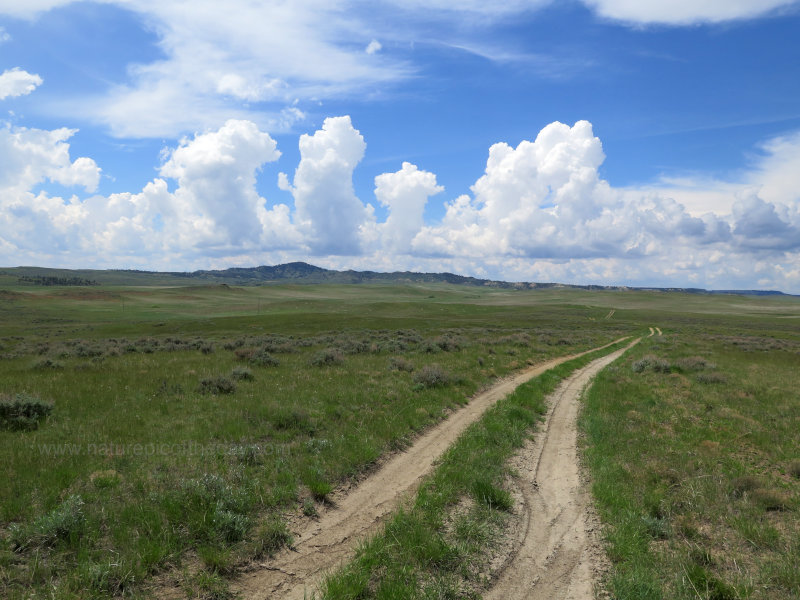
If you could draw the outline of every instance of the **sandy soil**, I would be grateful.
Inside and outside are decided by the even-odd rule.
[[[333,495],[332,508],[321,514],[317,521],[300,523],[300,529],[294,531],[295,545],[243,575],[231,585],[232,590],[244,599],[300,599],[311,595],[325,574],[351,558],[357,543],[376,530],[384,517],[401,502],[411,496],[424,476],[431,472],[435,462],[465,429],[482,415],[484,411],[526,381],[555,366],[585,353],[581,353],[548,361],[534,366],[501,381],[476,396],[465,406],[455,412],[448,418],[419,437],[409,449],[393,456],[354,489]]]
[[[577,446],[577,416],[582,392],[596,374],[636,343],[638,338],[627,347],[594,361],[565,380],[549,398],[550,406],[543,429],[512,459],[511,466],[520,474],[517,483],[522,493],[523,507],[514,547],[491,589],[484,597],[488,600],[541,599],[590,600],[595,597],[595,587],[607,565],[599,538],[599,523],[591,508],[591,500],[586,479],[580,475]]]

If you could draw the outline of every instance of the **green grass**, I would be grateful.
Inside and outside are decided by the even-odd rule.
[[[594,480],[594,495],[607,526],[606,535],[614,569],[608,584],[616,599],[726,599],[731,598],[786,599],[800,597],[800,481],[790,474],[800,446],[800,397],[797,392],[800,381],[800,337],[796,328],[784,330],[774,322],[762,322],[759,335],[743,334],[729,324],[711,325],[700,331],[689,327],[674,328],[664,338],[649,338],[632,351],[625,360],[601,373],[587,396],[581,423],[586,435],[586,455]]]
[[[338,485],[363,475],[385,451],[403,447],[418,431],[438,421],[487,383],[528,363],[597,346],[638,327],[617,310],[618,321],[591,320],[605,311],[584,305],[536,304],[531,294],[515,305],[511,292],[501,299],[486,291],[446,287],[331,286],[327,287],[205,288],[38,289],[4,299],[0,309],[0,380],[6,397],[24,394],[53,406],[33,430],[0,430],[0,596],[7,598],[40,597],[79,598],[112,594],[149,595],[152,581],[165,573],[177,574],[189,594],[225,597],[222,581],[248,560],[273,553],[289,540],[284,515],[308,512]],[[504,497],[487,493],[486,508],[496,512]],[[267,355],[275,359],[251,362],[250,357]],[[419,373],[434,374],[430,379],[414,379]],[[335,357],[317,364],[319,354]]]

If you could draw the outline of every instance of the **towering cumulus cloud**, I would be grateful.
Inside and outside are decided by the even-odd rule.
[[[172,152],[169,159],[159,170],[162,176],[174,178],[178,183],[170,216],[182,222],[180,235],[196,244],[217,247],[251,247],[259,245],[265,232],[269,230],[272,217],[265,208],[265,200],[259,196],[255,188],[257,170],[265,163],[277,160],[280,155],[275,141],[267,134],[260,131],[253,122],[230,120],[217,131],[196,136],[193,140],[184,142]]]
[[[366,144],[360,133],[353,127],[349,116],[324,119],[323,128],[312,135],[305,134],[300,137],[299,146],[301,158],[295,173],[292,187],[287,185],[286,176],[282,178],[285,188],[291,190],[295,203],[295,218],[299,231],[303,234],[312,253],[318,255],[330,254],[343,255],[359,254],[361,248],[360,235],[361,228],[370,217],[369,212],[355,194],[352,181],[353,170],[364,156]]]
[[[534,142],[523,141],[515,149],[502,142],[491,147],[484,175],[471,187],[475,197],[462,196],[447,205],[446,214],[440,226],[424,228],[414,241],[414,247],[418,252],[441,256],[500,256],[557,259],[601,257],[634,257],[657,253],[664,245],[680,238],[693,238],[697,242],[708,242],[709,228],[704,220],[692,217],[676,202],[653,195],[627,199],[598,177],[598,168],[604,159],[601,143],[593,134],[591,124],[581,120],[572,127],[556,122],[544,127]]]
[[[416,165],[404,162],[400,171],[380,175],[375,178],[375,196],[381,204],[389,209],[387,221],[379,226],[384,248],[394,252],[409,253],[411,249],[411,241],[424,226],[424,210],[430,196],[440,193],[445,189],[436,183],[436,176],[432,173],[419,170]]]

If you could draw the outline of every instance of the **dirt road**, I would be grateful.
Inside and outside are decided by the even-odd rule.
[[[377,528],[384,517],[404,499],[414,492],[422,478],[432,471],[434,463],[468,426],[477,419],[491,406],[526,381],[561,363],[587,353],[586,352],[552,360],[536,365],[498,383],[476,396],[465,406],[418,438],[409,449],[395,455],[378,470],[346,495],[333,495],[333,507],[320,515],[319,520],[305,524],[301,531],[295,531],[295,544],[291,550],[286,550],[257,569],[245,574],[232,585],[232,590],[245,599],[302,599],[314,590],[324,574],[351,558],[356,543]],[[602,348],[626,339],[622,338]]]
[[[550,406],[543,429],[512,459],[512,466],[519,474],[518,484],[523,498],[523,512],[514,549],[492,588],[485,596],[488,600],[545,599],[591,600],[594,596],[593,588],[603,555],[594,533],[596,527],[590,513],[591,498],[579,472],[577,449],[577,418],[580,394],[595,375],[638,341],[638,338],[627,347],[594,361],[565,380],[549,398]]]

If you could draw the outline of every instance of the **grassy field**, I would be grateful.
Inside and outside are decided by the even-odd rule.
[[[774,320],[751,324],[680,325],[672,327],[665,336],[647,339],[617,364],[601,374],[587,396],[582,422],[586,437],[586,452],[594,480],[594,492],[604,519],[609,523],[608,544],[615,571],[608,584],[617,599],[787,599],[800,597],[800,396],[800,329],[794,320]]]
[[[150,597],[169,579],[190,597],[227,598],[226,580],[248,561],[268,554],[288,542],[287,517],[312,517],[333,488],[364,476],[381,455],[409,444],[416,432],[439,420],[495,378],[533,362],[594,347],[659,324],[669,335],[644,352],[675,364],[683,357],[702,356],[718,366],[689,373],[626,369],[611,386],[662,384],[666,396],[680,374],[701,400],[685,406],[686,419],[701,421],[729,409],[741,412],[773,436],[760,442],[756,486],[736,493],[735,502],[750,507],[757,489],[788,498],[785,508],[762,510],[771,528],[771,550],[756,562],[775,577],[790,581],[797,560],[796,479],[791,475],[797,447],[797,353],[800,306],[796,299],[628,292],[518,291],[437,285],[413,286],[162,286],[26,287],[9,282],[0,289],[0,474],[0,598]],[[733,392],[755,386],[754,363],[766,383],[738,402],[769,408],[748,411],[733,402]],[[715,438],[718,463],[757,438],[744,437],[730,447]],[[712,561],[703,572],[717,578],[725,556],[711,544]],[[670,521],[670,538],[657,538],[658,549],[682,531]],[[719,407],[707,412],[705,395],[732,392],[708,401]],[[672,455],[668,443],[648,450]],[[658,418],[639,407],[635,409],[653,424]],[[700,375],[725,381],[695,382]],[[624,464],[607,456],[599,464]],[[626,398],[640,389],[621,387]],[[745,432],[733,427],[731,440]],[[753,521],[742,517],[739,528]]]
[[[450,287],[322,286],[248,288],[197,286],[177,288],[8,288],[2,291],[0,378],[4,405],[39,404],[51,411],[42,418],[6,419],[0,433],[0,468],[5,485],[0,488],[0,597],[151,596],[165,573],[178,578],[188,595],[225,597],[225,578],[249,560],[270,553],[287,542],[286,516],[313,513],[334,487],[362,476],[383,453],[405,446],[417,431],[438,420],[494,378],[532,362],[601,345],[638,327],[623,319],[605,320],[605,307],[565,306],[559,299],[539,304],[537,297],[514,303],[514,293]]]
[[[613,567],[604,586],[619,600],[675,599],[800,598],[800,494],[800,336],[796,302],[766,302],[740,297],[717,298],[711,303],[707,297],[627,294],[618,298],[617,306],[627,306],[623,318],[636,318],[667,328],[667,335],[649,337],[600,376],[588,395],[581,419],[586,461],[594,481],[594,494],[604,522],[606,543]],[[517,390],[465,433],[423,485],[413,504],[397,511],[381,533],[362,545],[350,563],[327,579],[319,595],[327,600],[361,598],[479,598],[491,583],[486,579],[490,561],[507,529],[513,501],[503,482],[514,476],[504,461],[536,427],[536,416],[544,411],[543,397],[581,360],[563,365]],[[610,296],[601,293],[594,303],[603,306]]]

